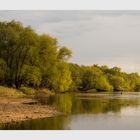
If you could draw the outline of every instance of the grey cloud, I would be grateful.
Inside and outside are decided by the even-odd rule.
[[[139,54],[140,50],[140,11],[0,11],[0,20],[12,20],[12,19],[20,21],[25,25],[30,25],[39,33],[48,33],[54,36],[59,40],[60,44],[67,46],[73,50],[73,57],[71,61],[75,63],[84,64],[91,64],[96,63],[103,64],[107,64],[111,66],[116,65],[120,66],[126,71],[140,71],[140,58]]]

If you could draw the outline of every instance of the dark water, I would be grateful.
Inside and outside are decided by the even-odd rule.
[[[101,129],[103,130],[108,129],[106,130],[115,129],[140,129],[140,94],[131,94],[131,96],[128,92],[128,94],[120,95],[121,94],[96,95],[88,97],[83,96],[79,96],[72,94],[66,94],[58,95],[49,99],[49,104],[50,104],[56,107],[61,111],[65,113],[65,115],[48,118],[44,119],[25,121],[13,124],[9,124],[3,125],[2,124],[1,129],[20,130],[65,130],[63,129],[70,130],[68,129],[73,130],[79,129],[78,130],[84,129],[82,130],[87,130],[91,129],[92,130],[97,129],[97,130]]]

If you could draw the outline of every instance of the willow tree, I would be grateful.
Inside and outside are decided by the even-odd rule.
[[[23,70],[25,65],[28,65],[30,57],[30,53],[35,49],[33,49],[36,45],[37,36],[35,32],[29,27],[24,27],[21,23],[13,21],[9,22],[1,22],[0,25],[0,58],[4,61],[5,61],[7,69],[5,72],[5,78],[6,82],[9,86],[13,86],[14,84],[18,89],[22,83],[23,79],[22,78],[22,70]]]
[[[68,48],[59,46],[57,40],[54,38],[48,35],[44,35],[46,34],[40,36],[39,47],[39,66],[41,70],[42,76],[41,86],[46,87],[52,90],[58,91],[59,92],[63,92],[69,89],[69,85],[71,84],[71,73],[69,69],[69,67],[66,63],[66,62],[71,56],[71,52]]]
[[[99,91],[108,91],[113,89],[113,87],[111,86],[107,77],[101,69],[102,68],[98,68],[100,67],[93,65],[95,66],[91,66],[83,67],[84,68],[84,72],[82,80],[82,83],[83,89],[87,90],[90,89],[95,89]]]

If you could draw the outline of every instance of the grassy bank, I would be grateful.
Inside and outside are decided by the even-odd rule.
[[[47,95],[48,96],[56,94],[55,93],[45,88],[40,89],[36,89],[28,87],[22,87],[18,89],[14,88],[4,87],[6,86],[0,86],[0,96],[15,97],[32,97],[37,95],[38,93],[41,94]]]

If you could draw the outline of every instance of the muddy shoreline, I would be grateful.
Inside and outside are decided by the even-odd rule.
[[[34,119],[39,119],[44,118],[51,117],[61,114],[55,108],[47,105],[41,105],[36,102],[36,100],[28,98],[15,98],[1,97],[0,100],[0,124],[12,123],[22,121]]]

